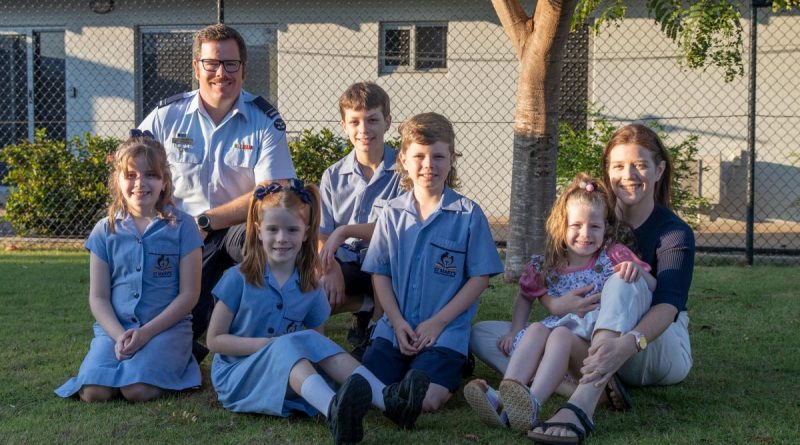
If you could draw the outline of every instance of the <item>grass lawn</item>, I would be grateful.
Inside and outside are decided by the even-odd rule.
[[[203,390],[170,396],[151,403],[133,404],[121,401],[93,405],[58,398],[51,391],[76,372],[90,342],[92,318],[88,308],[88,255],[81,253],[57,253],[6,252],[0,255],[0,443],[331,443],[325,422],[306,418],[288,420],[256,415],[231,414],[220,407],[208,382],[209,358],[203,364]],[[800,310],[797,285],[800,281],[800,267],[697,267],[689,303],[695,367],[686,381],[672,387],[630,388],[635,408],[628,413],[613,413],[599,408],[596,417],[598,429],[589,444],[787,444],[800,442]],[[414,432],[399,432],[375,410],[367,418],[365,444],[418,443],[478,443],[493,444],[531,443],[521,435],[482,426],[458,393],[441,413],[422,415]],[[509,319],[516,286],[495,282],[482,298],[478,319]],[[329,334],[341,343],[349,317],[337,316],[329,323]],[[496,383],[501,377],[480,364],[475,373]],[[547,417],[562,400],[556,396],[543,407]],[[543,316],[541,307],[536,307],[535,320]]]

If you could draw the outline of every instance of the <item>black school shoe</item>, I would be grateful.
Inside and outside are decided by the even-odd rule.
[[[422,405],[430,383],[430,378],[422,371],[415,369],[410,369],[401,381],[392,384],[385,387],[383,391],[384,401],[386,409],[384,414],[402,429],[412,430],[417,419],[422,411]]]
[[[370,406],[372,398],[371,388],[367,380],[359,374],[351,374],[340,387],[331,402],[327,422],[336,445],[353,444],[360,442],[363,438],[363,420]]]
[[[371,321],[372,313],[371,311],[360,311],[362,312],[353,313],[351,326],[348,330],[346,336],[346,340],[349,345],[355,348],[367,343],[369,339],[369,322]]]
[[[352,347],[351,354],[357,361],[361,362],[364,354],[370,342],[370,338],[375,327],[375,323],[370,326],[372,312],[363,311],[353,314],[351,328],[347,331],[346,341]]]

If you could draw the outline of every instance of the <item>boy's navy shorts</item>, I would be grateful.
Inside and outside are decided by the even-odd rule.
[[[345,285],[345,295],[355,296],[367,295],[374,298],[374,296],[371,279],[371,275],[361,270],[361,264],[354,262],[340,262],[342,272]]]
[[[387,385],[400,381],[411,368],[418,369],[426,373],[432,382],[446,388],[453,394],[457,391],[461,382],[461,370],[466,360],[465,356],[454,350],[444,347],[432,347],[423,349],[417,356],[407,356],[402,354],[399,349],[394,347],[391,342],[383,338],[374,338],[365,352],[362,361],[363,365],[379,378],[383,383]]]

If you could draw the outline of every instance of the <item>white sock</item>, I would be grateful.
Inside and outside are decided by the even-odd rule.
[[[353,372],[354,374],[358,374],[365,378],[371,387],[372,393],[372,404],[382,411],[385,411],[385,404],[383,396],[383,390],[385,386],[374,374],[362,365],[356,368]]]
[[[329,410],[330,404],[335,394],[333,390],[328,385],[322,376],[318,374],[313,374],[305,379],[301,386],[300,396],[319,411],[327,418],[329,414]]]

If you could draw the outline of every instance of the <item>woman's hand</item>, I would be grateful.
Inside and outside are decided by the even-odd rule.
[[[424,349],[424,348],[433,346],[446,325],[434,317],[433,317],[420,323],[417,327],[416,331],[417,339],[414,345],[417,353]]]
[[[509,356],[513,347],[513,343],[516,336],[518,332],[509,332],[502,336],[497,342],[497,347],[505,356]]]
[[[604,386],[616,371],[631,357],[637,352],[636,347],[630,335],[621,335],[623,336],[594,339],[588,351],[589,355],[583,362],[583,366],[581,370],[582,377],[579,383],[583,384],[592,383],[597,387]]]
[[[561,316],[571,313],[577,314],[578,316],[583,317],[588,313],[598,308],[600,301],[600,294],[585,295],[593,289],[594,285],[587,285],[587,286],[575,289],[557,298],[554,298],[547,295],[540,297],[540,301],[551,314]]]
[[[418,340],[418,336],[405,319],[391,321],[392,323],[396,337],[397,337],[400,350],[401,353],[408,356],[412,356],[417,354],[417,350],[415,346]]]

